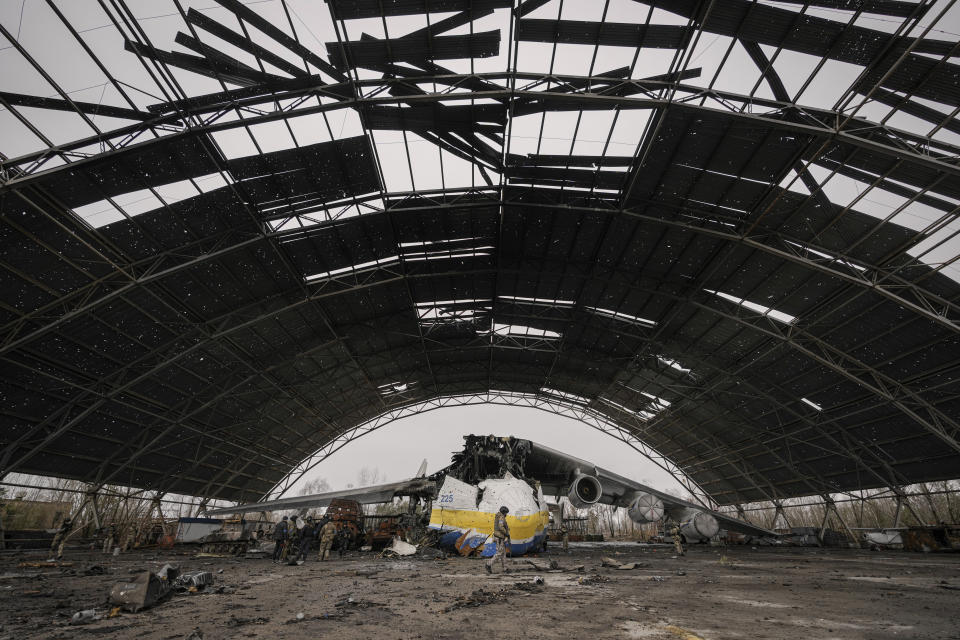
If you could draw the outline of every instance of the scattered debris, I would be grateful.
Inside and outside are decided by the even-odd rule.
[[[677,576],[685,576],[686,574],[686,572],[682,570],[677,570],[676,573]]]
[[[605,583],[611,580],[607,577],[599,574],[595,574],[590,576],[580,577],[578,580],[578,584],[587,586]]]
[[[156,574],[160,580],[164,580],[172,584],[179,574],[179,568],[167,562]]]
[[[205,587],[214,583],[214,577],[212,573],[208,571],[197,570],[181,574],[173,581],[173,587],[180,591],[188,590],[192,591],[201,590]]]
[[[663,582],[667,579],[663,576],[656,575],[651,577],[651,580],[657,582]]]
[[[119,606],[126,610],[134,613],[152,606],[170,595],[172,587],[168,580],[162,580],[156,575],[149,571],[141,571],[132,581],[115,584],[111,591],[109,600],[111,604]]]
[[[468,597],[459,596],[454,603],[448,606],[444,610],[444,614],[462,608],[477,607],[503,601],[507,595],[502,591],[489,591],[482,588],[473,591]]]
[[[108,570],[104,567],[100,565],[92,565],[82,571],[82,574],[86,576],[104,575],[108,573]]]
[[[637,562],[621,563],[618,561],[609,557],[602,557],[602,567],[613,568],[619,570],[632,570],[637,568],[650,567],[649,563],[641,562]]]
[[[416,546],[401,540],[399,538],[395,537],[390,547],[384,550],[383,555],[393,554],[400,557],[409,556],[413,555],[417,553],[417,548]]]
[[[236,615],[231,615],[230,619],[226,622],[226,626],[231,627],[241,626],[251,624],[265,624],[269,622],[269,619],[264,617],[246,618],[237,617]]]
[[[72,567],[74,563],[72,562],[64,562],[49,560],[51,561],[25,561],[18,564],[18,568],[49,568],[68,567]]]
[[[429,546],[421,546],[417,552],[418,556],[428,559],[446,559],[447,555],[445,552],[437,548]]]
[[[197,626],[189,635],[185,637],[185,640],[204,640],[204,635],[202,630]]]
[[[87,609],[75,613],[71,618],[70,624],[85,624],[100,619],[95,609]]]
[[[519,581],[513,584],[513,589],[530,593],[536,593],[544,591],[545,583],[544,577],[539,576],[535,576],[532,581]]]

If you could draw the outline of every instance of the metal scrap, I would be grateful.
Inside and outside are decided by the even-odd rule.
[[[473,591],[469,596],[460,596],[451,604],[444,608],[444,614],[462,608],[477,607],[503,601],[507,598],[505,591],[489,591],[482,588]]]

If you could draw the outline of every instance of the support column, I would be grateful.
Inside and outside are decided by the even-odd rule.
[[[741,504],[736,504],[735,506],[738,516],[738,518],[744,521],[752,524],[748,518]]]
[[[786,528],[791,528],[790,522],[786,516],[782,503],[778,500],[774,501],[775,508],[775,512],[769,528],[773,530],[777,529],[778,520],[782,519]]]
[[[94,522],[95,530],[101,530],[101,521],[97,501],[97,489],[90,489],[86,495],[86,499],[89,503]]]
[[[817,537],[819,542],[820,546],[824,546],[823,545],[824,536],[828,519],[830,512],[830,507],[832,503],[826,502],[824,505],[824,513]]]
[[[828,515],[831,511],[846,531],[852,542],[857,543],[859,540],[857,535],[849,526],[837,508],[836,504],[830,496],[823,496],[827,505],[827,513]]]

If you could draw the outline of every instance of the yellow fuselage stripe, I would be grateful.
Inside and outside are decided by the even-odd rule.
[[[458,529],[464,531],[470,529],[475,529],[480,533],[493,534],[495,514],[471,510],[465,510],[434,508],[431,513],[430,526],[434,528],[445,529]],[[525,541],[544,531],[549,523],[549,514],[545,510],[526,516],[507,516],[507,524],[510,530],[512,540],[518,542]]]

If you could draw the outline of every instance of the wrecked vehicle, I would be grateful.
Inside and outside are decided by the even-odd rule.
[[[510,437],[467,435],[463,450],[454,454],[450,465],[427,477],[425,460],[414,479],[354,489],[253,503],[208,511],[207,515],[333,506],[338,501],[350,500],[360,504],[388,503],[397,498],[408,498],[411,533],[426,520],[426,528],[436,533],[439,546],[467,555],[492,556],[495,550],[492,536],[495,512],[503,505],[510,509],[507,518],[511,534],[509,550],[513,556],[543,549],[546,543],[550,517],[545,495],[565,496],[576,509],[600,503],[626,507],[630,518],[639,524],[668,520],[676,523],[687,543],[709,541],[721,528],[754,536],[777,538],[776,533],[668,494],[598,467],[591,463],[527,440]]]

